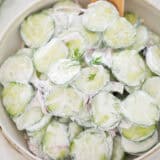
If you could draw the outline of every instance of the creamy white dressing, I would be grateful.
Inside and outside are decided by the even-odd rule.
[[[115,7],[107,1],[99,1],[92,3],[85,9],[70,0],[57,1],[53,7],[29,16],[23,22],[20,30],[24,45],[30,47],[20,49],[15,56],[10,57],[1,65],[0,72],[0,81],[4,88],[2,96],[6,111],[11,115],[19,130],[26,130],[29,138],[28,144],[31,151],[41,158],[47,159],[64,159],[70,155],[76,160],[110,160],[114,149],[117,155],[116,146],[113,146],[112,138],[116,136],[117,132],[121,133],[121,128],[127,129],[133,126],[145,127],[155,126],[160,117],[159,108],[160,104],[159,81],[158,77],[153,77],[151,70],[154,74],[159,75],[160,69],[159,47],[160,38],[151,32],[142,24],[136,26],[129,23],[124,17],[120,17]],[[153,127],[153,133],[141,135],[141,127],[132,137],[141,136],[136,143],[121,136],[123,147],[127,153],[138,154],[151,148],[157,141],[157,133]],[[142,54],[138,52],[146,47],[148,47],[147,52],[144,50]],[[86,130],[89,128],[94,128],[91,130]],[[123,154],[121,149],[119,154]],[[34,99],[32,97],[35,92]]]

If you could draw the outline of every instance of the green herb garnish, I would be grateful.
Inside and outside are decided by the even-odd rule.
[[[73,55],[73,59],[78,61],[82,59],[83,55],[79,50],[77,47],[74,51]]]
[[[98,58],[92,59],[91,64],[95,64],[96,65],[101,64],[101,57],[96,57]]]
[[[74,52],[72,56],[73,60],[77,61],[81,64],[85,63],[84,62],[83,55],[84,54],[80,52],[78,48],[77,47],[74,51]]]
[[[96,73],[94,74],[90,74],[88,78],[89,81],[90,79],[90,81],[95,79]]]

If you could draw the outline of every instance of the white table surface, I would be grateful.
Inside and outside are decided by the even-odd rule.
[[[6,25],[9,20],[15,15],[15,12],[19,12],[21,8],[25,6],[25,4],[29,3],[35,0],[5,0],[5,1],[0,8],[0,36],[2,32],[4,24]],[[0,160],[26,160],[21,154],[14,149],[4,137],[0,129]],[[160,0],[145,0],[147,1],[156,7],[160,9]],[[156,155],[158,156],[151,158],[154,160],[160,160],[160,155]]]

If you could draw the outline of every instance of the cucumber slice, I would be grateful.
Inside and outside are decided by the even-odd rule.
[[[77,16],[72,16],[71,23],[70,21],[69,28],[72,28],[70,29],[78,32],[81,33],[82,36],[86,39],[87,47],[87,48],[98,47],[102,39],[102,34],[98,32],[93,32],[86,29],[82,24],[82,16],[80,15],[81,16],[77,15],[79,16],[75,15]]]
[[[103,89],[103,88],[109,80],[110,76],[108,70],[104,69],[103,66],[97,65],[99,66],[94,66],[83,68],[78,76],[75,80],[74,84],[77,89],[86,94],[95,94],[101,90]]]
[[[49,125],[47,129],[43,138],[42,143],[44,153],[48,154],[51,157],[49,158],[58,159],[62,159],[68,156],[69,154],[69,142],[67,130],[67,126],[64,124],[53,120]]]
[[[31,126],[40,121],[43,116],[43,114],[40,107],[32,107],[34,108],[27,109],[23,114],[18,117],[13,118],[14,123],[15,122],[18,129],[19,130],[23,130]]]
[[[47,43],[52,36],[54,32],[54,22],[52,18],[46,14],[41,13],[38,13],[31,15],[24,20],[21,26],[21,30],[20,30],[22,38],[27,46],[31,47],[32,48],[38,48]]]
[[[9,57],[2,65],[0,69],[0,81],[4,86],[8,84],[10,82],[15,82],[24,83],[26,84],[30,79],[33,73],[33,65],[31,60],[28,56],[24,55],[14,55],[16,56]]]
[[[53,10],[55,9],[51,8],[48,8],[50,9],[46,9],[42,10],[42,13],[49,15],[54,21],[55,25],[54,34],[55,37],[59,37],[57,36],[62,33],[64,31],[68,29],[69,25],[69,20],[71,15],[66,13],[67,12],[59,12],[61,11],[57,12]]]
[[[160,36],[150,30],[148,31],[149,39],[148,44],[149,46],[158,45],[160,44]]]
[[[138,90],[140,90],[141,86],[125,86],[125,90],[129,93],[131,94],[132,93]]]
[[[111,68],[112,62],[112,54],[110,49],[108,49],[104,51],[95,50],[91,55],[90,51],[86,56],[85,54],[86,62],[89,64],[96,65],[100,65],[100,64],[109,67],[107,68]]]
[[[81,131],[83,130],[81,126],[80,127],[77,123],[73,122],[70,122],[68,128],[69,140],[71,141],[77,136],[81,133],[79,132],[83,132]]]
[[[141,141],[146,139],[152,135],[155,131],[156,130],[156,126],[155,125],[147,126],[142,126],[134,124],[133,124],[130,122],[127,127],[121,127],[120,125],[120,131],[122,136],[129,140],[134,141]]]
[[[34,132],[41,129],[42,128],[47,125],[50,121],[52,117],[50,116],[52,115],[43,115],[43,116],[38,122],[33,125],[26,128],[26,130],[30,132]]]
[[[86,128],[95,128],[96,127],[95,124],[92,119],[91,115],[88,113],[82,112],[84,113],[80,113],[80,115],[71,117],[71,119],[77,123],[79,125]]]
[[[55,13],[56,12],[52,13],[51,15],[53,18],[55,22],[55,36],[60,36],[58,35],[64,32],[64,31],[68,29],[69,23],[69,19],[68,14],[67,16],[65,12],[61,12]]]
[[[155,124],[159,120],[159,116],[160,117],[158,108],[151,96],[146,93],[146,92],[139,90],[140,91],[136,91],[128,96],[121,104],[121,111],[124,116],[132,122],[140,125],[149,126]]]
[[[148,66],[146,64],[146,79],[150,78],[155,75],[154,74],[151,70],[150,70]]]
[[[155,99],[157,104],[159,107],[160,109],[160,78],[155,76],[156,77],[152,77],[146,80],[142,87],[142,89],[150,95]]]
[[[32,153],[38,157],[43,159],[46,160],[50,160],[49,156],[44,153],[41,145],[43,137],[46,131],[46,127],[45,127],[40,130],[33,132],[27,132],[27,144],[29,149]]]
[[[19,52],[15,53],[18,55],[22,55],[27,56],[31,58],[33,57],[34,49],[28,48],[23,48],[17,51]]]
[[[130,23],[136,27],[140,25],[141,23],[141,18],[137,15],[134,13],[130,12],[126,12],[124,16]]]
[[[53,9],[55,12],[59,12],[72,13],[79,13],[81,11],[81,7],[76,3],[71,0],[60,0],[62,1],[58,1],[55,5],[54,3]]]
[[[10,83],[3,89],[2,96],[3,103],[7,112],[8,112],[10,116],[14,117],[18,116],[24,112],[27,105],[30,101],[34,93],[34,92],[31,86],[26,84],[15,83],[11,82],[13,83]]]
[[[115,138],[114,136],[113,143],[113,149],[112,156],[111,160],[124,160],[125,154],[123,147],[121,143],[121,139],[120,136],[116,136]]]
[[[51,113],[56,116],[62,117],[66,117],[73,116],[79,113],[81,109],[83,106],[83,98],[77,91],[72,88],[61,87],[57,87],[56,89],[51,92],[50,92],[46,98],[46,101],[47,111]]]
[[[110,81],[110,83],[109,81],[103,90],[106,92],[117,92],[121,94],[123,94],[124,90],[124,84],[123,84],[119,82],[114,81]]]
[[[95,32],[102,32],[106,30],[109,26],[113,24],[113,22],[119,17],[118,12],[114,6],[110,3],[106,1],[98,1],[94,3],[90,3],[92,4],[88,5],[88,9],[85,12],[82,17],[82,22],[85,27],[89,30]]]
[[[84,28],[82,24],[82,15],[80,14],[70,14],[69,18],[69,22],[68,29],[70,30],[74,30],[79,29],[79,30]],[[81,13],[83,13],[82,11]]]
[[[64,117],[53,117],[56,119],[60,122],[65,124],[70,125],[68,124],[72,122],[71,121],[70,118],[66,117],[68,118]]]
[[[109,27],[104,33],[104,40],[108,46],[115,49],[124,48],[128,47],[135,43],[136,39],[136,31],[134,27],[124,18],[120,18],[114,22],[114,24]]]
[[[89,47],[91,47],[99,45],[99,43],[101,39],[101,35],[98,33],[93,32],[89,31],[84,28],[83,28],[82,32],[81,30],[83,36],[86,37],[86,38],[88,42]]]
[[[138,52],[144,49],[147,45],[148,39],[149,41],[148,31],[146,27],[142,25],[136,28],[136,34],[137,32],[136,36],[136,40],[134,44],[129,48],[131,49],[139,51]]]
[[[48,43],[44,46],[40,48],[35,52],[34,57],[34,62],[36,69],[40,72],[46,73],[48,70],[51,64],[56,62],[61,59],[66,58],[68,55],[68,49],[66,45],[60,40],[56,38],[53,39]]]
[[[152,136],[145,140],[140,142],[134,142],[127,139],[123,137],[122,138],[122,142],[121,140],[122,144],[123,148],[124,148],[125,152],[132,154],[138,154],[146,151],[150,149],[157,143],[158,143],[158,132],[156,131]]]
[[[92,110],[93,118],[94,123],[100,128],[104,130],[107,130],[115,128],[119,123],[120,121],[120,116],[118,112],[119,110],[120,105],[120,101],[115,97],[112,94],[104,92],[100,92],[99,94],[94,97],[91,101]]]
[[[146,76],[146,66],[143,60],[139,54],[134,50],[124,50],[126,51],[121,51],[114,53],[112,67],[112,72],[118,80],[124,83],[129,86],[138,86],[145,80]]]
[[[64,84],[68,83],[73,80],[76,75],[80,72],[80,66],[79,62],[68,59],[62,59],[52,64],[51,65],[47,74],[49,78],[53,83],[58,84]]]
[[[81,109],[79,113],[74,116],[70,117],[72,121],[75,121],[78,125],[88,128],[94,128],[96,127],[94,121],[93,123],[93,118],[91,114],[91,109],[89,105],[90,104],[85,104],[87,105],[84,105],[82,109]]]
[[[102,35],[100,33],[94,32],[88,30],[82,26],[78,28],[77,31],[79,31],[83,36],[83,38],[84,36],[87,42],[87,48],[89,48],[93,47],[98,46],[101,41],[102,37],[101,39]]]
[[[26,110],[23,114],[18,117],[13,118],[14,123],[15,122],[18,129],[18,130],[22,130],[26,129],[29,132],[34,132],[39,130],[43,128],[48,124],[51,119],[51,116],[49,115],[45,115],[43,114],[40,106],[32,106],[30,103],[28,107]]]
[[[80,133],[80,135],[75,138],[72,142],[70,146],[71,157],[75,160],[90,160],[88,159],[97,160],[103,160],[110,159],[109,146],[107,139],[107,138],[104,132],[100,132],[93,130],[87,130],[85,131]]]
[[[148,66],[151,70],[152,72],[158,75],[160,75],[160,48],[157,46],[151,46],[153,47],[149,47],[147,50],[146,57],[146,62]]]
[[[70,57],[74,57],[75,52],[78,50],[78,52],[82,55],[83,55],[87,46],[86,47],[87,42],[85,38],[82,35],[82,34],[76,31],[72,31],[70,30],[68,31],[67,31],[63,33],[59,36],[61,40],[62,39],[65,43],[68,48],[69,48],[70,56]]]

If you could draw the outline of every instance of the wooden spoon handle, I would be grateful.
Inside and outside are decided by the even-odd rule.
[[[124,10],[125,0],[108,0],[111,2],[116,6],[119,11],[121,17],[122,16],[124,15]]]
[[[124,14],[124,10],[125,0],[107,0],[113,3],[117,8],[119,10],[120,16],[123,16]],[[96,0],[89,0],[92,2],[98,1]]]

